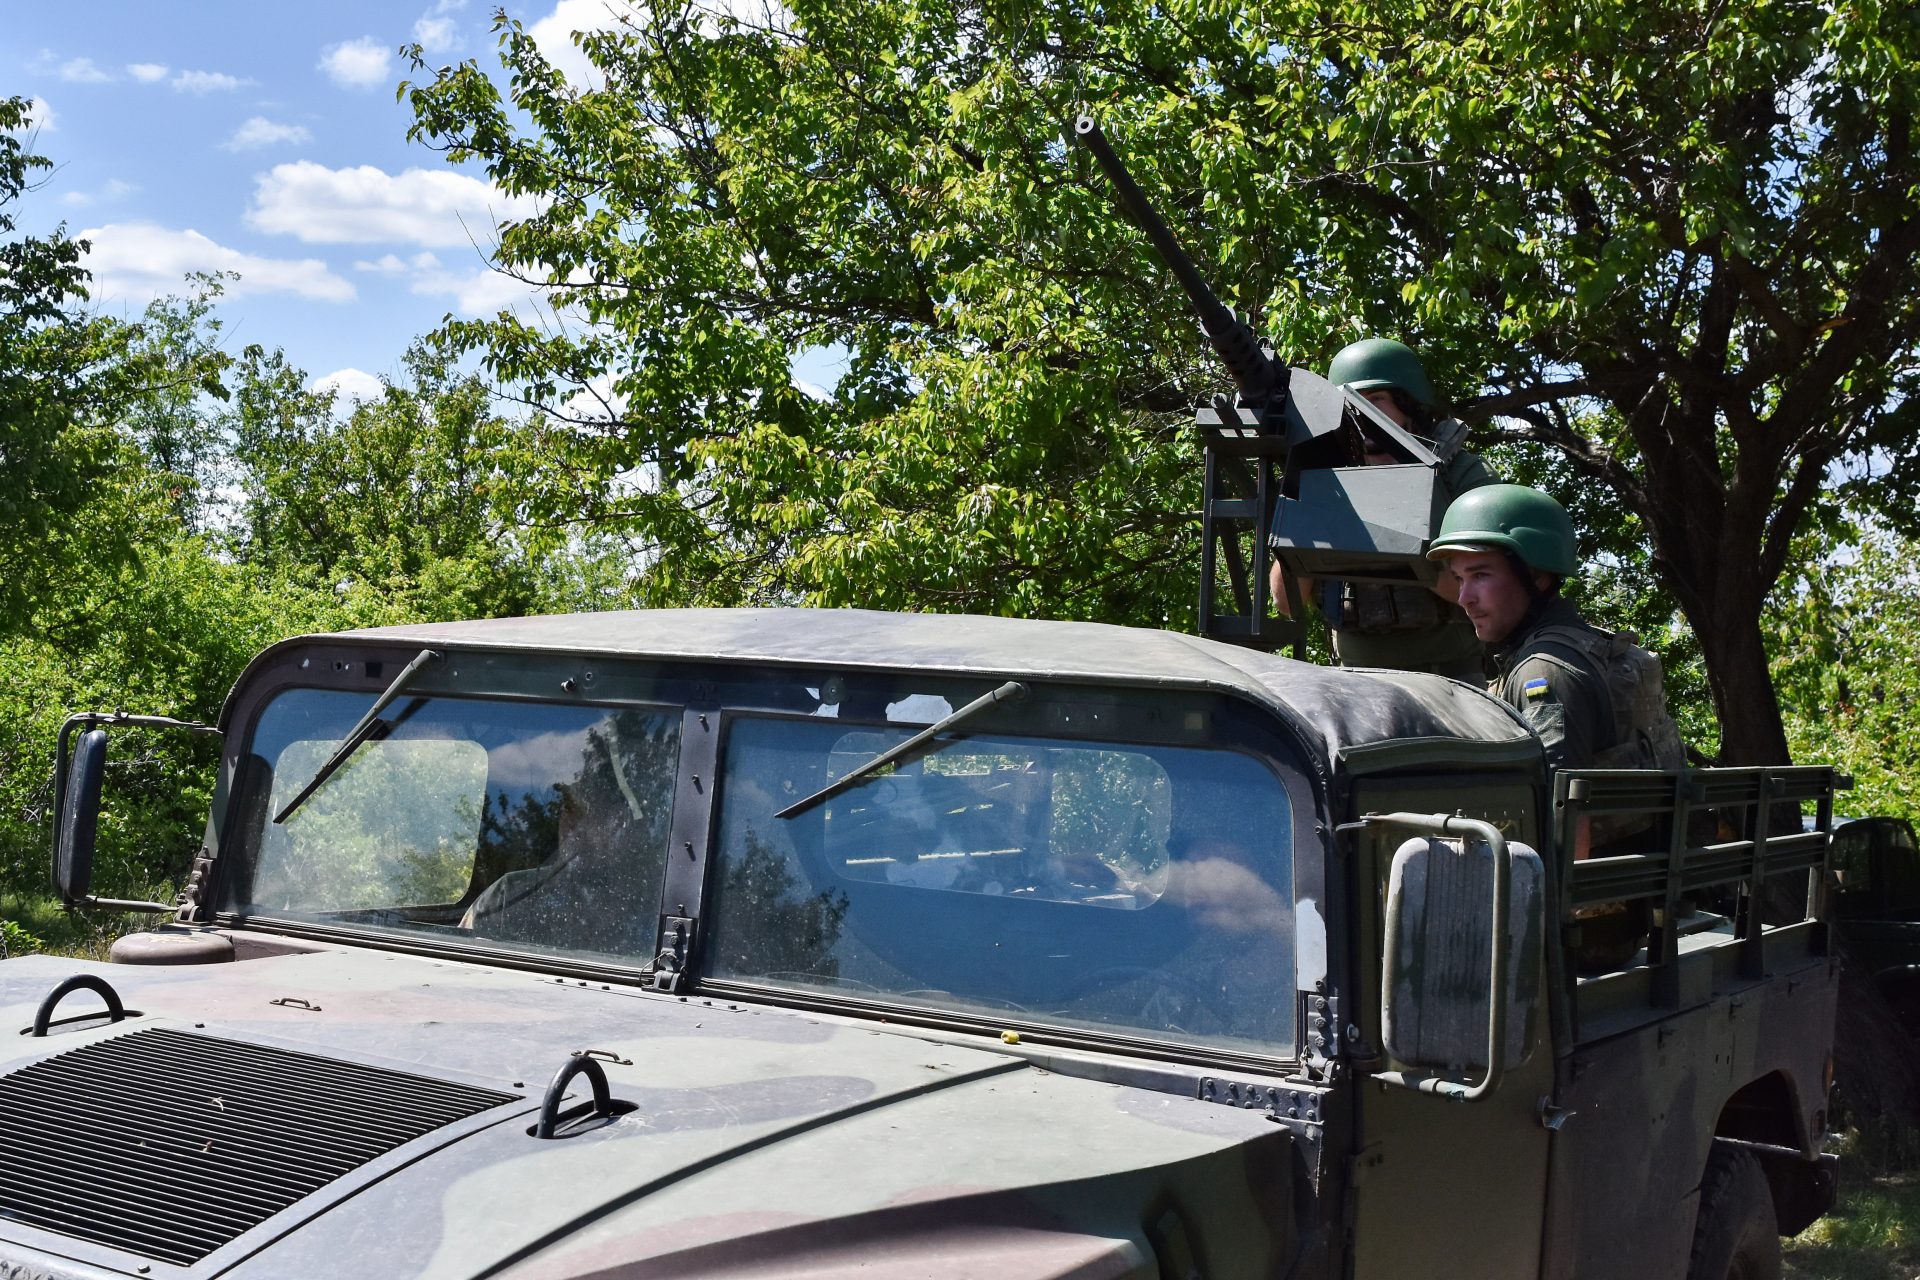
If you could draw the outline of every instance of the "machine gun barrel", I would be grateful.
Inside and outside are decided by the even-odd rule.
[[[1123,208],[1147,236],[1190,297],[1205,332],[1247,402],[1259,402],[1286,391],[1285,369],[1263,350],[1254,331],[1218,299],[1169,228],[1144,195],[1090,114],[1077,118],[1074,133],[1088,147],[1115,188]]]

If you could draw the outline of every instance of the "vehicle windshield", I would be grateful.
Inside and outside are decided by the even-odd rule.
[[[270,699],[255,722],[240,781],[219,906],[231,916],[322,931],[405,935],[414,945],[552,957],[571,968],[645,970],[658,954],[663,885],[695,848],[671,842],[675,798],[702,807],[686,816],[687,834],[707,833],[704,890],[678,883],[698,921],[691,977],[974,1025],[1037,1028],[1289,1057],[1294,1047],[1293,813],[1282,777],[1264,757],[1205,745],[1223,733],[1200,703],[1150,693],[1034,694],[942,735],[875,770],[871,762],[980,692],[969,683],[901,677],[797,679],[769,667],[706,684],[669,673],[652,686],[677,705],[683,688],[722,705],[718,778],[680,786],[682,707],[606,706],[404,692],[382,714],[382,726],[282,824],[272,821],[371,706],[371,693],[294,688]],[[806,809],[796,803],[853,774],[845,790]]]
[[[704,971],[715,977],[1001,1020],[1011,1029],[1042,1023],[1286,1055],[1293,1043],[1293,912],[1289,804],[1278,777],[1252,756],[1220,750],[982,734],[945,742],[790,819],[777,813],[909,736],[910,728],[849,726],[819,719],[736,720],[729,731]]]
[[[242,815],[252,855],[226,893],[227,909],[241,914],[455,937],[519,949],[638,962],[652,957],[678,753],[679,713],[672,711],[429,697],[401,698],[386,713],[393,727],[365,745],[282,825],[269,821],[326,759],[372,701],[366,694],[296,689],[272,700],[254,729]]]

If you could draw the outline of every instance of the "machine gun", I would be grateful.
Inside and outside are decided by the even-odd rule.
[[[1304,576],[1402,585],[1429,584],[1436,574],[1423,555],[1451,496],[1442,481],[1444,462],[1423,440],[1395,424],[1362,396],[1333,385],[1308,370],[1287,367],[1246,323],[1219,300],[1090,116],[1082,115],[1074,128],[1115,188],[1121,204],[1186,290],[1206,334],[1239,389],[1236,396],[1219,395],[1195,412],[1205,451],[1200,631],[1209,637],[1268,650],[1291,644],[1300,656],[1306,636],[1297,584]],[[1288,570],[1289,618],[1272,617],[1264,556],[1270,547]],[[1385,443],[1398,463],[1366,467],[1363,445],[1368,438]],[[1222,611],[1218,597],[1223,570],[1233,611]]]

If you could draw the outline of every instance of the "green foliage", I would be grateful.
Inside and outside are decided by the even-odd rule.
[[[558,525],[540,526],[526,509],[526,432],[493,411],[484,385],[418,348],[407,355],[411,385],[390,383],[379,401],[340,406],[333,392],[308,390],[305,375],[278,353],[252,346],[241,358],[225,426],[243,494],[234,544],[240,560],[336,594],[371,594],[399,615],[417,620],[513,615],[605,605],[619,596],[618,570],[591,538]]]
[[[1920,1190],[1911,1173],[1888,1172],[1869,1154],[1862,1156],[1860,1135],[1849,1133],[1842,1149],[1841,1192],[1834,1210],[1785,1245],[1786,1276],[1791,1280],[1908,1280],[1920,1265]]]
[[[0,717],[9,730],[0,742],[0,885],[28,890],[46,885],[53,751],[59,724],[73,711],[120,708],[212,722],[229,685],[255,651],[288,632],[389,620],[360,600],[339,600],[224,560],[203,536],[182,533],[173,522],[170,490],[148,476],[137,490],[104,489],[57,553],[61,587],[44,595],[34,616],[35,633],[0,639]],[[123,897],[164,897],[190,864],[209,805],[217,747],[209,740],[152,730],[125,730],[112,738],[96,868],[100,892]],[[109,534],[137,548],[132,560],[97,562],[85,555],[95,523],[121,527]]]
[[[511,424],[491,412],[479,385],[422,355],[408,364],[415,382],[343,414],[280,357],[251,349],[238,371],[236,402],[225,411],[217,277],[198,280],[190,297],[157,302],[134,324],[87,318],[79,246],[58,238],[0,247],[0,454],[8,463],[9,488],[0,498],[0,870],[0,887],[39,892],[46,885],[54,744],[61,721],[76,710],[131,710],[213,722],[230,685],[255,652],[287,634],[411,620],[547,610],[618,600],[619,578],[584,538],[523,538],[512,505],[499,496],[517,447]],[[218,747],[208,738],[130,729],[112,736],[95,886],[109,896],[166,900],[189,866],[208,810]],[[0,102],[0,235],[13,227],[4,210],[39,161],[6,130],[20,104]],[[227,509],[235,487],[245,503],[237,515]]]
[[[0,959],[36,953],[45,949],[42,941],[13,920],[0,919]]]
[[[22,629],[40,598],[57,584],[56,560],[42,553],[126,463],[134,437],[122,427],[140,406],[153,407],[197,393],[217,393],[225,358],[213,345],[193,340],[218,282],[205,281],[201,298],[173,309],[157,308],[139,323],[126,323],[84,313],[87,276],[81,260],[86,244],[67,237],[63,229],[45,238],[8,239],[17,225],[10,206],[31,189],[31,175],[50,166],[48,159],[28,153],[18,134],[28,116],[25,98],[0,99],[0,458],[5,464],[6,483],[0,495],[0,636]],[[93,559],[129,558],[132,545],[109,537],[88,547]]]
[[[1844,816],[1887,814],[1920,822],[1920,805],[1913,779],[1920,774],[1920,739],[1914,728],[1920,709],[1920,541],[1870,526],[1849,546],[1810,561],[1780,594],[1768,616],[1775,682],[1780,690],[1797,759],[1836,762],[1853,774],[1856,787],[1839,801]]]
[[[471,741],[369,741],[283,825],[270,825],[262,842],[253,900],[271,909],[335,910],[456,902],[472,885],[476,848],[487,791],[486,749]],[[275,787],[269,808],[277,814],[334,751],[336,742],[307,740],[294,743],[273,763]]]
[[[528,279],[561,281],[566,327],[538,329],[512,316],[448,324],[441,337],[553,412],[542,463],[580,478],[593,513],[647,548],[646,596],[657,601],[806,600],[1190,623],[1196,459],[1182,419],[1221,379],[1162,273],[1067,133],[1076,110],[1090,103],[1202,263],[1296,362],[1318,363],[1349,338],[1382,331],[1410,337],[1482,420],[1562,480],[1562,496],[1595,489],[1643,531],[1664,590],[1694,632],[1730,759],[1776,757],[1785,750],[1759,644],[1758,615],[1836,460],[1890,449],[1913,471],[1908,398],[1920,325],[1913,112],[1920,30],[1897,8],[1514,0],[1456,8],[1176,3],[1049,11],[942,0],[802,1],[758,24],[670,3],[580,41],[597,70],[592,85],[568,85],[511,19],[499,22],[506,95],[472,62],[403,88],[421,137],[545,206],[502,234],[499,265]],[[824,400],[790,386],[790,360],[820,348],[846,353],[846,373]]]
[[[111,914],[66,912],[54,897],[37,885],[33,891],[14,893],[0,889],[0,933],[5,933],[11,956],[43,953],[74,956],[103,962],[108,959],[112,941],[127,933],[152,927],[154,917],[146,914]]]

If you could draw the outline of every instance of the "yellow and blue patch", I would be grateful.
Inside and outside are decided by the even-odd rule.
[[[1526,681],[1522,687],[1523,695],[1528,702],[1538,701],[1547,697],[1550,691],[1549,681],[1544,678],[1535,678]]]

